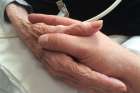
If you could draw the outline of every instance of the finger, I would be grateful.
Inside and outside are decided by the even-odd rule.
[[[59,25],[55,26],[47,25],[43,23],[39,23],[31,25],[32,28],[34,33],[38,34],[36,35],[41,35],[49,33],[63,33],[73,35],[87,36],[91,35],[96,32],[100,30],[102,27],[102,22],[104,21],[99,20],[101,21],[89,22],[82,22],[77,24],[73,24],[69,26],[65,26]]]
[[[97,93],[122,93],[126,91],[126,87],[124,83],[114,78],[107,77],[106,75],[102,74],[99,73],[94,71],[87,67],[81,64],[79,64],[73,60],[68,56],[64,54],[60,53],[50,52],[46,52],[46,54],[44,56],[44,60],[46,60],[47,64],[51,69],[49,70],[53,70],[52,73],[58,77],[62,78],[63,80],[68,82],[72,85],[74,85],[78,88],[83,90],[83,89],[87,90],[94,91]],[[102,92],[103,91],[105,92]]]
[[[86,43],[84,40],[84,38],[88,38],[86,37],[79,37],[65,34],[61,34],[57,33],[58,34],[50,34],[42,35],[39,39],[39,43],[43,49],[44,48],[50,50],[62,52],[70,55],[76,58],[80,59],[86,56],[85,55],[85,54],[90,53],[89,48],[91,46],[86,46],[88,45],[84,43]]]
[[[101,20],[97,21],[91,22],[82,22],[78,24],[74,24],[70,26],[65,30],[63,31],[65,34],[78,35],[83,36],[87,36],[91,35],[96,32],[100,30],[102,27],[103,21]]]
[[[27,24],[29,23],[23,20],[20,20],[20,26],[19,24],[20,28],[16,27],[19,28],[17,30],[19,37],[20,35],[20,40],[21,38],[24,42],[36,57],[40,58],[40,54],[42,53],[42,49],[39,45],[36,38],[30,33],[32,30],[30,27],[30,24]]]
[[[42,66],[46,66],[45,67],[47,71],[52,77],[53,78],[63,81],[63,82],[72,87],[78,89],[78,91],[81,91],[81,93],[84,93],[82,92],[87,93],[95,93],[93,89],[92,92],[88,92],[88,90],[82,88],[82,90],[79,85],[78,86],[76,82],[78,81],[73,79],[75,78],[69,78],[72,77],[66,74],[63,74],[59,72],[58,72],[52,68],[49,64],[49,62],[50,62],[52,61],[47,62],[45,61],[44,60],[43,64],[46,64]],[[64,57],[63,59],[65,59]],[[50,54],[50,56],[51,56],[51,55]],[[60,58],[61,58],[61,57],[60,56]],[[57,60],[56,59],[56,61],[57,61]],[[58,62],[59,62],[59,61],[58,60]],[[52,64],[53,64],[54,63],[52,63]]]
[[[52,15],[40,14],[30,14],[28,18],[31,23],[42,23],[42,22],[47,24],[50,25],[69,25],[74,23],[78,23],[81,22],[73,19],[72,19],[64,17],[56,16]]]

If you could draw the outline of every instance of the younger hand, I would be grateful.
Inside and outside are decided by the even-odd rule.
[[[97,33],[93,35],[92,33],[90,37],[87,37],[75,36],[64,34],[56,33],[52,34],[48,34],[41,36],[39,40],[42,47],[48,50],[54,50],[52,51],[62,52],[73,57],[81,63],[84,64],[89,67],[93,70],[103,73],[109,76],[118,78],[125,82],[126,83],[128,88],[128,92],[126,93],[138,93],[140,92],[139,88],[140,84],[140,62],[139,64],[140,59],[139,56],[136,55],[132,53],[126,49],[117,44],[111,40],[106,36],[100,32],[97,32]],[[61,18],[52,16],[36,15],[38,16],[36,20],[38,21],[39,18],[45,18],[49,20],[44,22],[48,23],[46,22],[50,21],[49,19],[55,19],[56,22],[60,22],[60,20],[58,20],[63,18]],[[42,20],[38,22],[43,22],[43,20]],[[67,20],[63,21],[66,22],[66,21]],[[65,23],[66,25],[68,24],[66,23]],[[74,21],[73,19],[72,22]]]
[[[73,57],[78,61],[81,63],[79,64],[84,64],[91,68],[94,72],[94,68],[96,65],[95,63],[95,66],[91,66],[91,63],[94,64],[93,58],[92,60],[84,60],[89,57],[85,57],[85,55],[92,57],[92,55],[90,56],[89,54],[94,51],[90,50],[90,49],[95,47],[96,48],[98,47],[98,43],[96,47],[96,43],[93,47],[89,46],[89,44],[91,45],[95,43],[90,44],[92,40],[94,41],[98,40],[96,36],[97,35],[92,34],[88,34],[90,35],[89,37],[85,36],[84,37],[78,36],[71,35],[73,34],[67,35],[67,31],[79,32],[84,33],[81,35],[84,35],[85,32],[92,32],[94,28],[87,28],[90,27],[95,27],[93,26],[85,25],[81,28],[77,29],[75,29],[78,23],[79,25],[81,24],[83,24],[73,20],[69,19],[67,21],[67,18],[63,18],[49,15],[37,15],[39,14],[35,15],[30,15],[29,18],[32,23],[40,22],[44,22],[48,24],[55,25],[57,26],[53,26],[52,25],[53,29],[57,28],[56,30],[52,30],[52,28],[49,32],[50,27],[47,26],[49,25],[43,24],[38,24],[33,25],[34,28],[34,26],[41,29],[34,29],[35,31],[40,32],[46,32],[41,34],[49,33],[40,37],[40,45],[41,43],[42,47],[48,49],[46,50],[50,50],[62,52]],[[58,24],[63,25],[66,21],[67,24],[64,24],[66,26],[61,27],[61,31],[60,29],[58,25]],[[70,22],[74,22],[75,21],[74,26],[72,26],[74,30],[68,30],[72,28],[71,27],[71,23]],[[102,89],[99,89],[99,90],[95,92],[100,93],[106,93],[108,91],[101,92]],[[113,90],[115,91],[111,93],[120,93],[116,91],[118,90]],[[48,42],[47,40],[51,38],[48,36],[52,36],[51,39],[51,41],[49,40]],[[56,73],[58,74],[64,72],[62,71],[58,72]],[[87,42],[87,46],[86,49],[84,49],[86,44]],[[83,60],[83,61],[79,58],[84,57]],[[113,76],[114,72],[113,72],[112,77],[116,76],[114,74]],[[52,20],[55,20],[55,23],[53,24],[54,21],[50,21]],[[42,25],[39,28],[38,26],[38,25]],[[94,58],[95,62],[97,59]],[[59,34],[63,32],[64,34]],[[64,62],[63,64],[65,65],[66,63]],[[50,44],[51,45],[46,45],[46,44]],[[100,37],[98,37],[99,39],[100,40]],[[62,69],[65,71],[67,70]],[[86,84],[83,85],[87,86]],[[70,21],[69,23],[69,20],[72,20]],[[87,48],[88,50],[88,51],[86,50]],[[124,87],[121,88],[124,89]],[[87,23],[90,24],[92,23]],[[48,34],[51,33],[53,34]],[[91,51],[90,53],[88,52]],[[100,67],[102,68],[101,65]],[[76,26],[75,24],[76,22]],[[79,27],[81,26],[77,26]],[[95,39],[94,37],[95,35]],[[98,42],[100,43],[102,42]],[[60,48],[61,46],[61,50]],[[106,71],[105,69],[104,71]],[[54,72],[56,72],[55,70]],[[119,82],[118,84],[120,84]],[[89,31],[90,30],[92,31]],[[103,40],[103,37],[102,38]],[[108,43],[107,44],[108,46]],[[102,56],[101,57],[102,59]]]

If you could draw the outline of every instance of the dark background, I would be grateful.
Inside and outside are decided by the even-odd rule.
[[[113,11],[109,14],[103,18],[104,22],[104,26],[102,30],[105,34],[115,34],[132,35],[140,35],[140,0],[122,0],[122,3]],[[112,4],[115,0],[64,0],[68,9],[70,13],[70,17],[75,19],[83,21],[88,19],[94,16],[95,16],[104,10]],[[55,3],[58,0],[25,0],[33,6],[33,8],[34,12],[39,13],[53,14],[57,14],[59,12]]]

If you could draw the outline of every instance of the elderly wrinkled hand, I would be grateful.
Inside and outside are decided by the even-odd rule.
[[[89,75],[91,78],[93,74],[86,69],[87,68],[91,70],[93,73],[94,71],[93,67],[88,66],[90,65],[84,66],[86,65],[82,65],[83,64],[79,58],[77,63],[76,61],[69,57],[72,61],[71,60],[71,64],[67,64],[70,62],[67,62],[68,60],[69,59],[65,60],[60,59],[60,57],[56,55],[56,56],[51,57],[49,56],[43,57],[50,61],[46,62],[46,63],[48,67],[53,67],[48,70],[53,73],[53,75],[61,74],[60,75],[60,77],[67,78],[67,76],[72,78],[72,77],[74,78],[69,80],[69,81],[73,86],[77,85],[79,88],[79,85],[81,89],[85,89],[93,92],[94,91],[96,91],[96,93],[106,93],[110,92],[115,93],[124,93],[122,92],[126,91],[126,86],[120,81],[113,78],[107,77],[102,77],[103,74],[96,72],[97,75],[94,75],[93,77],[99,75],[99,79],[101,77],[102,79],[99,85],[102,85],[102,83],[105,88],[106,86],[105,90],[102,88],[98,86],[98,84],[95,85],[93,83],[89,83],[90,80]],[[58,17],[54,16],[44,15],[31,15],[30,14],[29,19],[32,23],[38,23],[32,25],[32,28],[36,34],[38,34],[53,33],[54,36],[56,32],[57,33],[59,37],[59,32],[61,33],[66,33],[63,35],[68,35],[69,34],[71,36],[75,34],[75,35],[79,35],[79,37],[84,38],[89,38],[91,37],[86,37],[87,35],[91,35],[92,37],[92,33],[94,33],[101,29],[102,25],[98,25],[102,23],[101,21],[88,23],[83,23],[78,21],[65,18]],[[80,50],[76,49],[76,50],[70,49],[72,50],[67,50],[72,52],[74,51],[80,56],[86,53],[82,53],[82,52],[80,49],[81,53],[77,52],[78,51]],[[67,47],[71,48],[71,43],[75,42],[76,39],[73,38],[71,42],[68,41]],[[87,67],[80,70],[83,71],[84,71],[84,73],[79,71],[80,65]],[[76,81],[80,81],[80,79],[77,78],[81,76],[81,80],[83,79],[82,78],[82,77],[85,78],[84,80],[78,83],[77,84],[75,83]],[[62,50],[64,49],[64,51],[61,51],[60,52],[68,53],[64,52],[65,50],[69,49],[62,45]],[[54,42],[52,41],[54,44],[54,46],[58,44],[59,44],[59,38],[57,43],[56,39],[54,41]],[[79,72],[79,74],[80,76],[76,75],[77,74],[72,74],[72,68],[75,73]],[[39,23],[37,22],[45,22],[46,24]],[[72,55],[68,54],[68,55],[72,56],[77,59],[74,55]],[[83,73],[84,77],[80,75],[80,72],[82,74]],[[44,43],[41,39],[41,43],[42,41],[44,45],[48,43]],[[52,60],[56,62],[57,63],[52,63]],[[53,26],[48,26],[51,25],[56,25],[55,27]],[[76,43],[80,45],[80,42],[78,42]],[[64,26],[59,26],[61,25],[66,25]],[[72,81],[74,80],[75,82],[74,82],[72,83]],[[94,81],[98,82],[98,80],[93,81],[96,82]],[[44,39],[44,36],[40,37],[42,38],[43,37]],[[51,20],[55,20],[55,22],[53,21]],[[66,39],[67,42],[67,38],[63,38]],[[90,62],[90,64],[92,63],[94,62]],[[64,79],[64,81],[66,80],[68,79]],[[86,33],[85,36],[84,33]],[[84,36],[85,37],[81,37],[82,36]],[[47,40],[46,37],[45,40]],[[53,45],[52,48],[54,48]],[[45,25],[48,24],[50,25]],[[60,63],[58,62],[61,61]],[[74,64],[76,65],[71,65]],[[91,84],[92,84],[94,85],[90,85]],[[64,34],[60,34],[62,35]],[[80,47],[76,47],[78,48]],[[109,83],[110,81],[110,85]],[[61,43],[61,40],[60,41]],[[68,66],[70,67],[67,67]],[[58,70],[55,70],[56,69]],[[84,75],[85,74],[87,75]],[[91,87],[93,88],[90,88]]]
[[[91,69],[109,76],[118,78],[126,83],[126,84],[128,88],[128,92],[126,93],[138,93],[140,92],[139,88],[140,84],[139,80],[140,76],[138,73],[140,73],[140,63],[138,63],[140,60],[139,56],[136,55],[132,53],[126,49],[114,42],[109,38],[105,35],[100,32],[98,32],[94,34],[91,34],[91,36],[85,37],[71,35],[59,33],[51,33],[43,35],[39,38],[39,42],[42,47],[47,50],[65,53],[66,54],[72,57],[81,64],[83,64]],[[40,19],[41,17],[44,18],[44,16],[37,17],[39,16],[37,15],[38,16],[31,18],[37,18],[34,22],[34,23]],[[42,20],[38,22],[43,22],[43,20]],[[101,93],[103,92],[95,91]],[[80,29],[84,29],[84,30],[86,29],[82,28]],[[57,21],[59,20],[58,18]],[[84,32],[86,31],[81,31]]]
[[[124,89],[126,88],[124,84],[120,81],[113,78],[111,78],[103,74],[96,72],[90,68],[77,62],[69,56],[60,52],[54,52],[50,51],[42,50],[42,48],[38,43],[38,38],[37,30],[36,28],[34,29],[31,27],[37,27],[29,23],[27,16],[28,16],[27,12],[21,7],[13,4],[9,4],[6,10],[6,11],[11,22],[14,27],[17,31],[20,37],[26,44],[33,53],[44,65],[53,76],[56,76],[63,80],[63,81],[68,83],[71,85],[90,93],[96,92],[97,93],[108,93],[108,91],[114,93],[121,93],[126,90]],[[51,32],[51,31],[55,32],[59,30],[56,29],[61,28],[65,29],[68,27],[63,26],[56,26],[56,28],[52,26],[49,26],[49,23],[54,23],[54,25],[58,25],[56,24],[63,25],[68,25],[73,24],[73,23],[77,25],[73,25],[69,26],[70,29],[72,29],[68,31],[68,33],[64,30],[60,33],[64,33],[75,35],[84,35],[83,32],[79,32],[79,27],[84,27],[82,26],[86,24],[82,24],[78,21],[74,21],[69,19],[67,19],[67,21],[62,20],[60,21],[55,20],[48,22],[48,28],[50,28],[51,29],[46,31]],[[94,29],[95,27],[95,30],[89,30],[89,34],[86,29],[90,29],[85,26],[84,26],[86,35],[92,34],[101,28],[100,24],[97,26],[95,23],[91,24],[88,23],[89,27]],[[75,27],[77,32],[75,33],[73,30]],[[34,31],[36,32],[34,34],[33,30]]]

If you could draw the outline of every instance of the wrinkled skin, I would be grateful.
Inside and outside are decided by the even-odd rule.
[[[66,54],[71,56],[75,58],[75,60],[76,60],[82,64],[86,65],[86,66],[91,68],[91,69],[101,73],[105,74],[109,76],[118,78],[126,83],[128,88],[128,92],[126,93],[139,93],[140,91],[139,87],[140,85],[140,63],[140,58],[139,56],[132,53],[126,49],[114,42],[109,38],[105,35],[100,32],[95,33],[97,34],[90,34],[92,35],[87,37],[75,36],[66,34],[58,33],[51,33],[43,35],[39,38],[40,45],[44,48],[48,50],[65,53]],[[47,19],[50,16],[40,15],[30,15],[30,21],[34,23],[38,22],[48,22]],[[43,18],[42,19],[44,20],[38,20],[39,19]],[[46,21],[44,19],[46,18]],[[34,21],[31,20],[35,19],[34,20]]]
[[[90,69],[90,68],[75,61],[70,57],[62,53],[54,52],[51,51],[51,52],[44,50],[42,50],[42,49],[39,45],[36,38],[35,39],[34,35],[30,35],[32,36],[21,36],[23,40],[27,40],[25,42],[32,51],[41,62],[45,65],[47,69],[50,73],[51,75],[60,79],[72,86],[76,87],[77,89],[85,91],[88,93],[106,93],[110,92],[115,93],[121,93],[125,91],[126,89],[124,84],[120,81],[113,78],[110,78],[104,75],[94,71]],[[26,28],[26,35],[28,30],[32,31],[31,30],[32,27]],[[24,32],[20,35],[24,35],[25,34]],[[29,32],[28,35],[30,34]]]
[[[30,24],[27,17],[29,15],[22,9],[19,5],[17,10],[17,6],[11,4],[11,5],[7,7],[7,10],[6,10],[12,24],[15,28],[19,34],[20,37],[26,44],[33,53],[40,61],[40,62],[44,64],[44,65],[50,73],[51,74],[56,77],[71,85],[72,86],[74,86],[79,89],[82,90],[86,91],[88,93],[124,93],[122,92],[126,91],[126,86],[120,81],[114,78],[109,77],[103,74],[97,72],[93,70],[87,66],[75,61],[69,56],[60,52],[54,52],[50,51],[42,50],[42,47],[38,44],[37,37],[40,34],[34,33],[36,34],[32,34],[34,30],[32,27],[34,27],[34,25]],[[75,28],[83,26],[83,23],[79,22],[80,21],[75,21],[67,19],[68,21],[66,22],[69,28],[70,29],[75,29]],[[81,36],[85,35],[81,32],[81,34],[73,32],[73,30],[70,30],[68,32],[70,33],[65,33],[67,32],[68,28],[67,27],[63,27],[65,28],[62,33],[70,34],[75,35],[81,35]],[[56,32],[58,28],[62,29],[63,26],[59,26],[55,29],[44,33],[52,32]],[[89,33],[92,34],[91,32],[97,32],[95,31],[90,31],[91,30],[85,26],[85,29],[88,29],[90,32]],[[58,21],[59,25],[65,25],[63,22],[65,21],[61,21],[61,23],[59,22]],[[22,15],[27,15],[27,16],[21,17],[23,18],[20,17]],[[94,25],[96,24],[89,23],[87,24]],[[96,28],[98,30],[99,30],[101,26],[99,26],[98,29]],[[91,27],[97,27],[95,26],[88,26]],[[47,25],[51,28],[53,27],[51,26]],[[77,31],[82,31],[80,30],[75,30]],[[84,34],[85,33],[86,30],[84,30]],[[19,10],[21,13],[21,15],[20,15]],[[53,25],[58,25],[56,24],[55,24]],[[75,24],[77,25],[72,25]],[[27,21],[27,25],[26,23]]]

